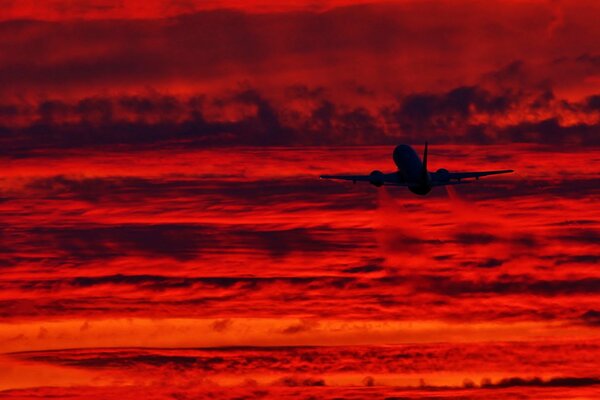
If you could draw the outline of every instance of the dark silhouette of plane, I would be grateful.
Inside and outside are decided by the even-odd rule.
[[[385,185],[396,186],[405,186],[412,192],[419,195],[426,195],[431,191],[432,187],[458,184],[470,182],[473,178],[476,180],[483,176],[510,173],[514,170],[504,170],[473,172],[451,172],[442,168],[434,172],[427,171],[427,160],[428,144],[426,142],[422,161],[415,151],[411,146],[403,144],[396,147],[393,153],[393,160],[399,170],[395,172],[385,174],[378,170],[375,170],[368,175],[322,175],[320,179],[332,179],[347,180],[355,182],[362,181],[368,182],[377,187]]]

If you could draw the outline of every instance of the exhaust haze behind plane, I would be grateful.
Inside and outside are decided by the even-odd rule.
[[[360,181],[368,182],[377,187],[386,186],[405,186],[412,192],[419,195],[425,195],[429,193],[433,187],[438,186],[454,185],[458,184],[471,182],[473,179],[477,180],[483,176],[502,174],[515,172],[512,170],[503,170],[468,172],[449,172],[447,169],[441,168],[434,172],[427,171],[428,149],[428,145],[426,141],[422,160],[411,146],[404,144],[398,145],[393,152],[393,160],[398,170],[390,173],[384,173],[378,170],[374,170],[368,175],[321,175],[320,179],[328,179],[347,180],[355,182]]]

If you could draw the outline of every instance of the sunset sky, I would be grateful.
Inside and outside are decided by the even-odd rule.
[[[600,395],[600,5],[597,1],[504,0],[290,1],[100,0],[0,0],[0,397],[9,399],[54,398],[333,399],[391,398],[422,399],[599,399]],[[392,150],[399,143],[411,144],[419,154],[429,141],[429,170],[462,171],[513,169],[517,172],[416,196],[407,190],[318,180],[323,173],[393,172]]]

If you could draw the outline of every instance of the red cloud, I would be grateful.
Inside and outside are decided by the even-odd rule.
[[[598,3],[585,1],[565,7],[559,2],[433,2],[409,1],[278,5],[271,1],[252,2],[138,1],[38,2],[0,0],[0,160],[0,350],[25,352],[2,358],[0,388],[2,397],[69,396],[114,398],[175,396],[249,398],[429,397],[512,398],[597,397],[598,273],[599,212],[597,167],[600,115]],[[417,199],[405,191],[318,181],[319,173],[392,170],[391,147],[401,141],[418,145],[430,139],[430,169],[514,169],[518,172]],[[103,347],[168,347],[172,349],[99,349]],[[77,347],[90,349],[30,352]]]

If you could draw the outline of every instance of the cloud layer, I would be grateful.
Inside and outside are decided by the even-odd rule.
[[[597,341],[600,325],[598,253],[600,234],[598,152],[600,133],[600,52],[597,2],[524,1],[329,1],[320,3],[257,1],[50,1],[42,2],[0,0],[0,277],[0,396],[9,398],[54,397],[89,398],[465,398],[598,398]],[[470,170],[515,168],[515,172],[417,198],[405,190],[318,181],[320,173],[390,171],[393,145],[409,142],[420,152],[426,139],[430,142],[429,169]]]
[[[82,6],[81,18],[10,20],[0,21],[0,53],[10,55],[0,60],[0,129],[3,152],[30,151],[34,149],[127,145],[243,145],[384,144],[420,141],[425,137],[440,143],[544,142],[559,145],[597,145],[599,116],[598,42],[593,39],[598,28],[592,18],[595,1],[567,7],[560,2],[540,2],[538,7],[522,2],[496,2],[488,8],[469,1],[449,4],[406,1],[387,4],[364,4],[255,13],[233,5],[233,9],[203,10],[194,5],[168,7],[160,1],[145,10],[161,12],[168,18],[87,19]],[[89,12],[126,13],[129,2],[120,7],[89,7]]]

